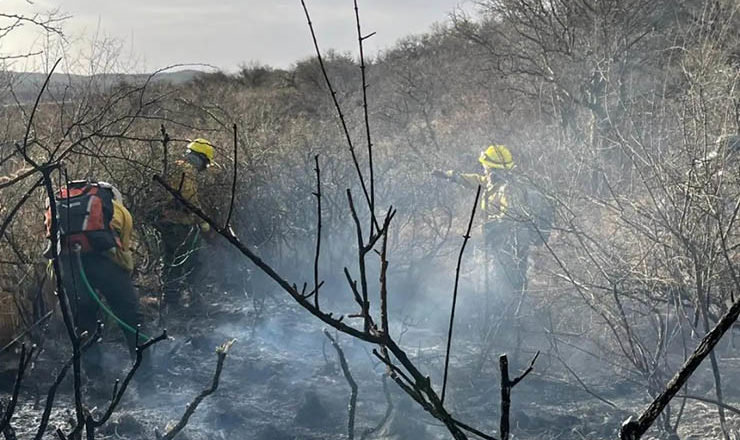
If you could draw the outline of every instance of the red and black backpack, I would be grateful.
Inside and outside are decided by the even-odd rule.
[[[111,227],[114,211],[112,190],[97,183],[86,181],[74,181],[59,190],[56,195],[57,222],[59,230],[59,242],[61,246],[60,253],[66,253],[79,247],[81,253],[103,252],[120,245],[118,235]],[[50,211],[47,210],[47,225],[50,229]]]

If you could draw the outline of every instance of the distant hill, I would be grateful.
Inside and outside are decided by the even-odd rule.
[[[185,70],[163,72],[155,75],[147,74],[124,74],[120,73],[93,75],[94,76],[54,73],[49,82],[49,90],[60,90],[68,86],[75,88],[95,83],[97,87],[106,87],[121,83],[137,84],[143,83],[151,77],[150,82],[157,83],[182,84],[188,82],[206,72],[191,69]],[[1,94],[0,103],[5,104],[14,101],[10,94],[11,86],[16,98],[22,102],[33,101],[46,78],[46,74],[31,72],[20,72],[6,71],[0,73]]]

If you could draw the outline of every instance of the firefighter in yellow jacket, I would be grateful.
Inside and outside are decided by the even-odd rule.
[[[202,221],[175,198],[168,195],[158,209],[155,227],[160,234],[163,247],[163,304],[175,306],[185,306],[182,302],[183,292],[188,288],[188,282],[196,267],[201,233],[207,233],[210,229],[208,223]],[[175,162],[167,174],[168,184],[179,191],[182,196],[191,204],[200,207],[198,192],[198,175],[206,170],[214,162],[214,147],[207,139],[198,138],[187,144],[185,156]]]
[[[542,193],[528,186],[515,181],[511,171],[515,166],[512,154],[508,148],[502,145],[491,145],[480,154],[479,161],[484,170],[483,174],[466,174],[450,170],[432,172],[435,176],[447,179],[466,187],[476,189],[479,184],[482,188],[480,211],[484,221],[483,227],[485,239],[486,259],[486,289],[491,289],[490,281],[495,274],[504,275],[504,279],[513,293],[519,292],[524,288],[526,281],[527,261],[530,247],[547,240],[553,219],[552,207]]]
[[[107,313],[114,315],[125,337],[131,358],[136,356],[136,326],[143,323],[138,298],[131,280],[134,264],[131,248],[133,229],[132,215],[124,205],[120,191],[111,184],[104,182],[77,181],[69,184],[58,192],[56,203],[59,233],[56,239],[51,237],[51,210],[46,211],[45,222],[50,243],[44,256],[51,257],[51,246],[56,245],[61,265],[63,285],[71,306],[78,331],[93,333],[99,319],[101,305],[107,309]],[[98,344],[94,344],[83,357],[86,372],[93,377],[102,373],[102,354]],[[101,295],[107,306],[102,304]]]

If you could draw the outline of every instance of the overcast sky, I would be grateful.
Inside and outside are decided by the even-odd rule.
[[[148,71],[176,63],[207,63],[232,72],[244,62],[254,61],[282,67],[313,54],[313,47],[300,0],[8,0],[0,0],[0,11],[7,13],[31,13],[57,9],[71,16],[64,24],[65,33],[77,42],[81,37],[90,40],[94,35],[112,37],[125,42],[125,55],[134,54],[138,60],[137,69]],[[459,6],[470,8],[465,0],[359,0],[363,33],[378,32],[366,44],[366,49],[371,54],[388,47],[404,36],[427,31],[434,22],[446,22],[451,11]],[[322,51],[332,48],[342,51],[357,52],[356,33],[352,0],[307,0]],[[23,52],[33,45],[40,46],[40,38],[25,29],[0,40],[0,53]],[[89,46],[89,42],[73,46],[75,51]]]

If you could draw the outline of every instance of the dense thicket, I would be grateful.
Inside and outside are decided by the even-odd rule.
[[[736,1],[572,0],[482,0],[475,16],[458,15],[426,34],[406,38],[371,61],[368,68],[370,125],[374,141],[378,204],[399,207],[389,251],[398,303],[428,299],[429,292],[438,293],[439,267],[449,268],[473,195],[432,179],[432,169],[478,170],[477,155],[489,143],[509,144],[517,159],[516,176],[542,189],[558,207],[557,226],[549,245],[536,254],[527,293],[519,298],[498,298],[500,307],[476,324],[483,369],[492,345],[511,350],[493,323],[515,310],[521,350],[547,349],[556,365],[567,345],[581,347],[614,373],[655,395],[672,374],[693,334],[704,334],[727,307],[738,287],[738,156],[723,139],[740,132],[740,11]],[[85,86],[55,87],[44,95],[31,132],[31,155],[40,158],[71,147],[66,161],[70,178],[90,176],[118,184],[138,221],[137,276],[151,290],[156,290],[157,240],[150,226],[151,175],[160,172],[165,161],[160,124],[170,136],[168,161],[180,156],[186,137],[207,137],[217,146],[219,166],[210,175],[201,200],[216,217],[226,216],[233,158],[231,124],[238,126],[237,232],[271,262],[299,278],[309,279],[315,225],[313,155],[320,154],[325,213],[323,267],[332,269],[339,284],[346,256],[353,254],[351,220],[346,206],[345,189],[359,185],[318,61],[312,57],[284,70],[249,64],[236,74],[205,74],[185,84],[151,83],[108,84],[93,76]],[[44,200],[40,190],[22,207],[0,241],[0,289],[25,304],[36,298],[42,270],[39,254],[43,246],[40,215]],[[365,155],[360,72],[354,57],[330,52],[324,59],[361,158]],[[24,167],[12,144],[23,138],[29,104],[9,105],[2,109],[0,171],[10,177]],[[207,274],[215,282],[241,280],[257,291],[268,286],[244,263],[233,263],[225,250],[210,253]],[[34,182],[28,179],[2,190],[2,220]],[[663,427],[670,431],[675,417],[666,412]],[[467,278],[474,287],[478,276],[473,269]],[[722,375],[716,373],[713,386],[719,391]],[[711,363],[717,373],[722,368],[714,357]]]

